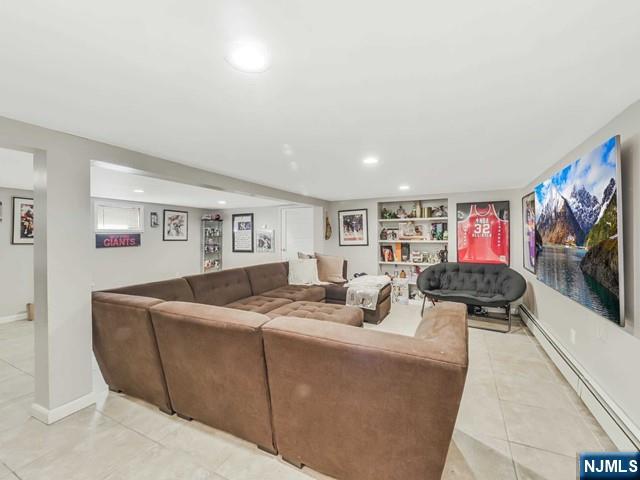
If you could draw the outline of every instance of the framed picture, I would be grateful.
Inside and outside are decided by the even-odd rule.
[[[159,220],[158,213],[156,212],[151,212],[150,215],[150,227],[155,228],[157,228],[159,225]]]
[[[168,210],[163,210],[163,241],[188,241],[188,212],[184,211]]]
[[[536,232],[538,244],[535,268],[537,279],[595,313],[623,327],[625,321],[623,241],[624,237],[623,230],[621,186],[621,148],[619,136],[614,136],[580,158],[569,164],[535,187]]]
[[[256,237],[256,252],[275,252],[275,246],[274,242],[275,236],[274,230],[270,229],[261,229],[257,230]]]
[[[523,267],[528,271],[535,274],[536,244],[535,206],[535,193],[531,192],[522,198],[523,237],[524,244],[523,249]]]
[[[33,198],[13,197],[13,221],[12,244],[17,245],[34,244],[34,203]]]
[[[339,246],[366,246],[369,244],[368,239],[368,209],[358,209],[356,210],[343,210],[338,212],[339,238]]]
[[[495,202],[483,202],[461,203],[457,204],[457,256],[458,262],[465,263],[510,264],[510,213],[508,201],[497,201]]]
[[[236,214],[232,215],[232,251],[241,253],[243,252],[250,253],[254,253],[254,216],[252,212],[247,214]]]

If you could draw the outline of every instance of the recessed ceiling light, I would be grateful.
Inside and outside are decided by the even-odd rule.
[[[378,157],[370,156],[369,157],[365,157],[362,162],[366,165],[373,165],[378,163],[379,161]]]
[[[261,44],[253,42],[237,42],[232,45],[225,57],[228,63],[238,70],[247,73],[260,73],[266,71],[270,65],[270,59],[266,48]]]
[[[399,191],[400,190],[405,191],[410,189],[410,186],[405,184],[398,186]]]
[[[293,148],[288,144],[283,144],[282,149],[284,155],[288,156],[292,156],[293,154]]]
[[[221,205],[224,205],[228,202],[224,200],[219,200],[217,203]]]
[[[142,189],[134,189],[133,192],[136,193],[144,193],[144,190]]]

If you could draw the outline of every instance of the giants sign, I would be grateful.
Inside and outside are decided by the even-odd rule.
[[[141,245],[141,234],[138,233],[134,234],[96,234],[96,248],[107,248],[130,247],[137,247]]]
[[[467,263],[509,264],[510,260],[509,225],[509,201],[502,202],[486,202],[457,204],[457,250],[458,262]]]

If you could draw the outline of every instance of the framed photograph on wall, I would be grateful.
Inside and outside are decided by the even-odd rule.
[[[339,246],[366,246],[369,244],[368,239],[368,209],[359,209],[355,210],[343,210],[338,212],[339,238]]]
[[[536,244],[535,206],[535,193],[531,192],[522,198],[523,237],[524,246],[523,247],[523,267],[528,271],[535,274]]]
[[[33,198],[13,197],[13,221],[12,244],[17,245],[26,245],[34,243],[34,203]]]
[[[457,204],[457,258],[459,263],[472,263],[505,264],[510,265],[510,214],[508,201],[496,201],[494,202],[474,202]]]
[[[159,217],[157,212],[151,212],[150,215],[150,227],[153,228],[157,228],[159,225]]]
[[[275,246],[274,242],[275,238],[275,234],[274,230],[270,229],[259,229],[256,233],[256,251],[264,253],[270,253],[275,251]]]
[[[188,241],[188,212],[184,211],[168,210],[163,210],[163,241]]]
[[[248,213],[246,214],[232,214],[232,251],[240,253],[254,253],[254,217],[253,213]]]

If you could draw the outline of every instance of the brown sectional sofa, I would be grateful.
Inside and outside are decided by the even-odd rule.
[[[463,389],[467,363],[466,309],[444,303],[428,310],[414,338],[355,328],[362,325],[363,313],[359,308],[314,302],[321,295],[316,287],[287,288],[286,264],[278,263],[219,272],[93,293],[94,352],[108,387],[156,404],[162,411],[198,420],[251,442],[272,453],[280,452],[291,463],[308,465],[317,470],[342,479],[440,478]],[[276,297],[277,291],[288,297]]]

